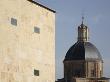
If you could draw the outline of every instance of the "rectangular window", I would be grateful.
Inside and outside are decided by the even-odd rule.
[[[34,32],[36,33],[40,33],[40,28],[36,27],[34,27]]]
[[[39,70],[34,69],[34,74],[35,76],[39,76]]]
[[[15,26],[17,26],[17,19],[13,18],[11,18],[11,24]]]

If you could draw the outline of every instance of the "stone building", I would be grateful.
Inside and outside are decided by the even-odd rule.
[[[55,82],[55,11],[37,2],[30,0],[0,0],[0,82]]]
[[[89,43],[89,34],[88,27],[83,24],[83,20],[82,23],[78,28],[78,39],[76,43],[67,51],[64,61],[63,60],[64,66],[64,78],[62,79],[57,79],[59,80],[55,82],[108,82],[109,80],[109,78],[103,77],[103,61],[99,51],[98,50],[90,41]]]

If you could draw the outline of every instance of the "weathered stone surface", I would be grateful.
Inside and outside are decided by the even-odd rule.
[[[38,5],[32,3],[26,0],[1,0],[0,3],[0,82],[54,82],[55,80],[55,14],[52,12]],[[11,24],[11,18],[15,18],[17,21],[17,26]],[[34,31],[34,27],[36,27],[40,28],[40,33],[35,33]],[[35,76],[34,73],[34,69],[39,70],[39,76]]]

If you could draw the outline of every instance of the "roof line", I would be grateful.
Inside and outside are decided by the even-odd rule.
[[[54,13],[56,13],[56,11],[45,6],[33,0],[26,0],[28,1],[35,4],[40,6]]]

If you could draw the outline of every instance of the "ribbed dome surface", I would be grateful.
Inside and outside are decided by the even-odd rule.
[[[98,50],[92,43],[88,42],[76,42],[68,51],[65,57],[64,61],[69,60],[102,60],[102,58]]]

